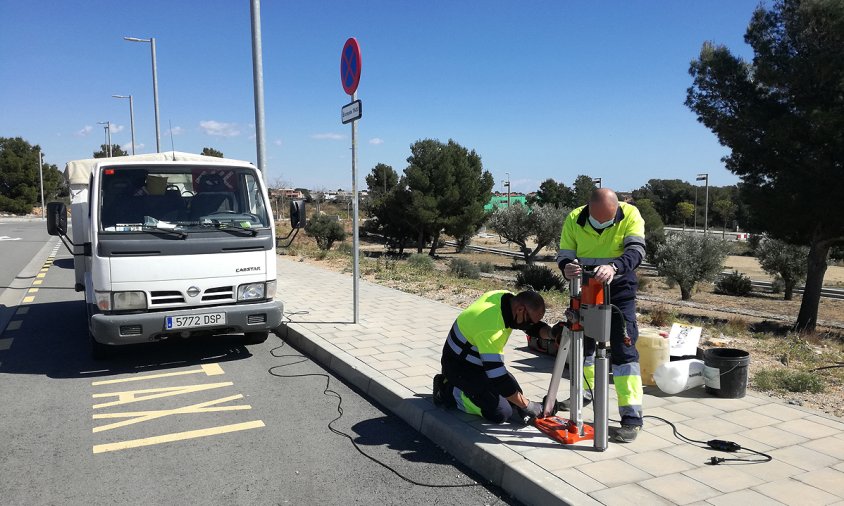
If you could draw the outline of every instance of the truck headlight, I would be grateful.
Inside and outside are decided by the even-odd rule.
[[[125,292],[113,292],[113,310],[117,311],[134,310],[143,310],[147,309],[146,294],[142,291],[129,291]]]
[[[237,299],[239,301],[258,300],[266,298],[266,288],[265,283],[261,282],[262,283],[251,283],[238,286]]]

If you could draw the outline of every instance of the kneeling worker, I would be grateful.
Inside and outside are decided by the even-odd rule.
[[[455,407],[467,413],[479,415],[494,423],[502,423],[508,420],[521,422],[542,415],[542,404],[525,398],[515,377],[507,371],[503,359],[503,351],[513,329],[523,330],[531,334],[551,338],[551,327],[541,321],[545,313],[545,302],[539,294],[533,291],[525,291],[516,295],[504,290],[487,292],[458,315],[447,337],[441,361],[442,373],[434,376],[433,399],[436,405]]]

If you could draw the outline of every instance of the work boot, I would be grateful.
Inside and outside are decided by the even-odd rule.
[[[615,431],[615,440],[620,443],[628,443],[633,442],[636,438],[642,427],[638,425],[634,425],[622,424],[621,428]]]
[[[558,401],[557,405],[558,411],[570,411],[571,408],[570,399],[567,399],[562,401]],[[582,407],[584,408],[588,406],[588,405],[592,403],[592,399],[588,397],[584,396],[583,401]]]
[[[450,394],[450,388],[446,388],[445,383],[447,382],[443,374],[436,374],[433,379],[433,403],[437,406],[453,407],[454,402],[453,398]]]

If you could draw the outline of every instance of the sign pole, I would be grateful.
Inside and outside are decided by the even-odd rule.
[[[353,230],[353,295],[354,299],[353,320],[355,324],[359,323],[359,229],[358,225],[359,215],[358,197],[356,171],[356,147],[357,121],[352,121],[352,131],[351,135],[352,149],[352,182],[353,204],[353,220],[352,224]],[[356,91],[352,97],[352,101],[358,100]]]

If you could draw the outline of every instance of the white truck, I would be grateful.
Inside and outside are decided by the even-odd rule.
[[[85,292],[90,340],[94,358],[104,358],[118,345],[149,342],[171,338],[243,333],[248,344],[264,342],[269,332],[281,324],[283,305],[274,299],[276,288],[275,228],[266,188],[261,173],[248,162],[177,152],[72,161],[67,164],[65,173],[71,192],[71,237],[67,237],[67,206],[58,202],[48,204],[48,233],[59,236],[74,256],[76,290]]]

